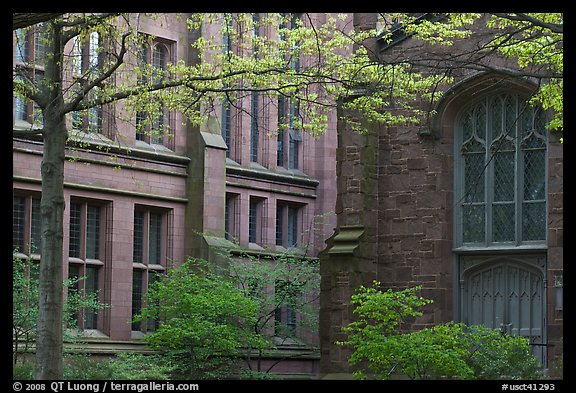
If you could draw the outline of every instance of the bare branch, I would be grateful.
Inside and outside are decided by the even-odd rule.
[[[132,33],[128,32],[123,34],[122,38],[122,42],[120,51],[116,57],[116,62],[105,72],[89,84],[86,85],[82,90],[82,92],[77,95],[75,99],[65,106],[64,113],[67,113],[77,109],[86,109],[93,106],[97,106],[100,104],[95,104],[87,106],[85,105],[81,105],[80,103],[86,96],[90,90],[99,85],[108,78],[123,64],[124,60],[124,56],[127,52],[126,39]]]
[[[493,13],[493,15],[506,19],[510,20],[528,22],[535,26],[543,27],[555,33],[563,34],[563,24],[551,23],[545,22],[541,20],[535,18],[523,13],[517,13],[513,14],[509,13]]]

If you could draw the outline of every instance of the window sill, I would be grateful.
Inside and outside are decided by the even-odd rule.
[[[486,254],[495,253],[524,253],[529,252],[540,253],[546,251],[548,248],[546,244],[530,244],[528,245],[522,245],[518,246],[508,245],[490,246],[486,247],[476,246],[464,246],[453,248],[453,252],[457,254],[461,254],[482,253]]]

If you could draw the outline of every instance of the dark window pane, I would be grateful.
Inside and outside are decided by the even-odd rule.
[[[133,263],[143,263],[144,239],[144,212],[140,211],[135,211],[134,216],[134,228],[133,251]]]
[[[483,243],[485,240],[485,211],[484,204],[479,205],[463,205],[463,239],[464,243]]]
[[[139,314],[142,308],[143,288],[143,272],[140,270],[133,270],[132,291],[132,318],[138,314]],[[141,324],[138,322],[132,322],[132,330],[136,331],[141,330]]]
[[[99,271],[97,267],[88,266],[86,268],[85,291],[86,295],[92,295],[98,293],[98,275]],[[84,329],[97,329],[97,310],[92,310],[90,309],[85,311],[85,322]]]
[[[279,204],[276,209],[276,245],[278,245],[282,246],[283,244],[283,232],[284,234],[283,225],[283,218],[284,206],[283,206]]]
[[[99,259],[100,255],[100,215],[101,211],[100,207],[96,206],[87,206],[87,220],[86,243],[86,258]]]
[[[150,213],[149,234],[149,264],[161,264],[161,239],[162,235],[161,228],[161,214],[157,213]]]
[[[529,241],[532,240],[546,240],[546,206],[545,202],[527,202],[522,204],[523,212],[522,216],[523,220],[522,225],[522,232],[523,240]]]
[[[13,249],[16,249],[21,252],[25,251],[24,247],[25,241],[25,197],[15,196],[13,198]]]
[[[259,96],[258,92],[253,92],[251,102],[251,119],[250,142],[250,154],[252,162],[257,162],[258,160],[259,131],[258,119],[259,107]]]
[[[298,208],[290,206],[288,209],[288,222],[287,234],[288,236],[287,241],[289,247],[293,246],[297,244],[298,236]]]
[[[81,205],[77,203],[71,203],[70,208],[70,214],[69,237],[69,257],[80,257],[80,250],[81,228]]]
[[[257,238],[258,216],[258,202],[252,199],[250,200],[249,221],[249,242],[253,243],[257,243]]]
[[[34,253],[41,254],[41,205],[41,200],[38,198],[32,198],[32,205],[31,228],[31,252]]]
[[[492,219],[493,241],[496,242],[515,241],[515,203],[507,203],[505,204],[493,204]]]

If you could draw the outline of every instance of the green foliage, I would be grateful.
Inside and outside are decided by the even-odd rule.
[[[471,354],[467,361],[469,365],[474,371],[475,378],[480,379],[533,379],[541,376],[541,366],[538,361],[532,354],[528,339],[520,336],[512,335],[504,335],[498,330],[488,328],[484,326],[471,326],[467,328],[461,327],[467,334],[469,342],[468,347],[470,350]]]
[[[233,371],[232,367],[242,348],[260,346],[262,340],[253,329],[258,309],[256,303],[246,296],[237,288],[233,279],[226,275],[213,271],[205,261],[189,258],[185,263],[168,271],[164,277],[150,285],[147,295],[147,305],[134,320],[141,321],[149,319],[161,321],[159,328],[147,336],[147,341],[152,348],[165,351],[167,355],[177,360],[181,367],[179,371],[191,378],[209,378],[222,377]]]
[[[400,324],[408,317],[415,317],[423,315],[420,311],[414,309],[433,302],[417,295],[422,286],[418,286],[398,291],[388,289],[385,291],[378,289],[380,282],[373,280],[373,287],[368,287],[362,286],[358,288],[354,295],[352,295],[352,303],[355,307],[353,312],[358,318],[358,320],[349,324],[343,331],[362,335],[361,340],[367,339],[376,332],[388,335],[395,333]]]
[[[63,378],[67,380],[167,380],[171,379],[176,368],[171,363],[169,357],[157,354],[119,353],[113,357],[98,358],[86,353],[66,353],[64,357]],[[13,366],[13,379],[26,380],[30,380],[34,379],[34,362],[26,361]]]
[[[423,315],[414,309],[432,302],[416,295],[419,286],[398,291],[389,290],[383,291],[376,288],[380,284],[375,281],[372,288],[360,287],[352,297],[352,302],[355,306],[354,311],[357,320],[342,329],[348,336],[348,340],[337,344],[351,346],[353,350],[349,364],[360,367],[354,372],[355,377],[362,379],[369,377],[380,379],[390,379],[401,375],[413,379],[438,379],[442,378],[459,379],[521,379],[540,377],[540,366],[537,360],[532,354],[527,339],[519,336],[504,335],[500,331],[481,326],[467,326],[461,323],[450,322],[408,333],[402,333],[398,327],[406,318]]]
[[[38,271],[39,265],[31,260],[24,260],[13,251],[13,327],[13,341],[15,345],[13,353],[13,362],[17,363],[20,351],[26,352],[30,344],[35,340],[38,317],[39,275]],[[71,329],[65,331],[65,339],[70,340],[76,340],[81,338],[82,333],[74,330],[77,322],[76,317],[87,311],[97,311],[109,305],[99,302],[98,293],[90,293],[80,292],[70,289],[84,277],[64,280],[64,286],[68,288],[68,295],[64,307],[64,325]]]
[[[77,329],[78,325],[78,318],[85,318],[85,313],[90,312],[97,312],[105,308],[109,307],[109,305],[100,301],[98,292],[88,292],[75,290],[75,286],[87,277],[73,277],[64,281],[64,285],[68,290],[63,312],[64,324],[67,329],[64,334],[64,339],[70,341],[79,340],[82,336],[82,332]]]
[[[491,14],[465,13],[430,14],[432,19],[420,18],[412,13],[381,13],[380,28],[355,32],[346,19],[351,15],[329,13],[317,20],[304,13],[300,19],[292,20],[291,14],[265,13],[256,22],[250,13],[200,13],[188,15],[187,27],[193,31],[210,31],[211,35],[198,36],[191,45],[200,62],[173,61],[161,69],[122,57],[127,53],[137,60],[139,48],[152,42],[153,36],[137,33],[138,18],[149,18],[160,24],[169,23],[174,14],[120,14],[98,19],[93,15],[66,14],[61,17],[76,28],[66,33],[71,37],[77,35],[79,40],[87,39],[94,30],[118,43],[118,47],[99,47],[101,62],[99,67],[91,67],[85,74],[86,82],[103,81],[94,84],[88,92],[74,82],[71,88],[66,87],[66,111],[85,111],[90,108],[120,100],[124,101],[127,120],[133,120],[136,111],[147,115],[138,126],[145,126],[149,134],[171,134],[170,128],[150,129],[165,109],[178,110],[193,124],[203,124],[209,116],[217,115],[213,109],[225,98],[238,107],[254,90],[273,101],[280,95],[299,101],[300,115],[290,119],[294,128],[316,136],[325,132],[330,112],[341,97],[353,97],[342,105],[360,111],[367,120],[392,125],[419,123],[428,119],[430,110],[441,95],[444,87],[452,83],[451,70],[460,67],[476,70],[493,70],[482,61],[486,55],[498,54],[517,61],[519,70],[504,70],[514,76],[533,75],[542,80],[532,102],[554,110],[554,117],[549,125],[550,129],[563,129],[563,13]],[[390,42],[398,25],[413,39],[426,42],[430,49],[452,46],[459,40],[481,40],[475,54],[455,52],[445,65],[440,61],[427,62],[405,56],[383,62],[375,60],[360,43],[368,39],[377,38],[384,42]],[[14,94],[31,98],[38,89],[29,78],[17,76],[13,84]],[[254,34],[256,27],[261,31],[278,29],[278,34]],[[349,118],[356,130],[362,130],[362,126]],[[481,36],[486,28],[492,29],[489,35]],[[423,100],[428,103],[425,110],[419,103]],[[112,77],[115,83],[106,83]]]
[[[13,364],[12,368],[13,372],[13,380],[33,380],[35,374],[34,370],[35,368],[33,362],[21,362]]]
[[[170,362],[170,358],[159,354],[118,353],[116,356],[109,358],[97,359],[87,354],[65,354],[64,379],[103,380],[169,380],[175,368]]]
[[[244,294],[256,303],[259,311],[253,329],[263,336],[271,339],[270,331],[274,331],[276,337],[282,339],[288,338],[305,340],[306,333],[316,332],[318,327],[318,303],[320,279],[319,270],[319,260],[286,253],[269,258],[261,259],[255,256],[247,254],[242,258],[233,258],[227,255],[227,262],[230,272],[238,281],[238,285]],[[276,310],[286,307],[298,312],[298,326],[299,334],[290,330],[286,324],[274,320]],[[273,347],[270,341],[269,348]],[[273,327],[271,322],[275,322]]]
[[[29,261],[23,261],[14,251],[13,256],[13,266],[12,270],[13,276],[13,316],[12,321],[14,348],[13,353],[13,362],[16,364],[18,360],[18,355],[21,349],[19,345],[24,345],[23,351],[26,352],[29,344],[35,339],[35,335],[38,316],[38,298],[39,294],[37,277],[38,275],[38,265]]]

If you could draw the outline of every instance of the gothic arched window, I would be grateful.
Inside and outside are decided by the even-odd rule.
[[[511,247],[530,244],[543,244],[546,239],[546,140],[545,115],[541,109],[533,107],[517,94],[499,93],[487,96],[474,102],[461,111],[456,124],[455,180],[456,222],[456,245],[475,247]]]

